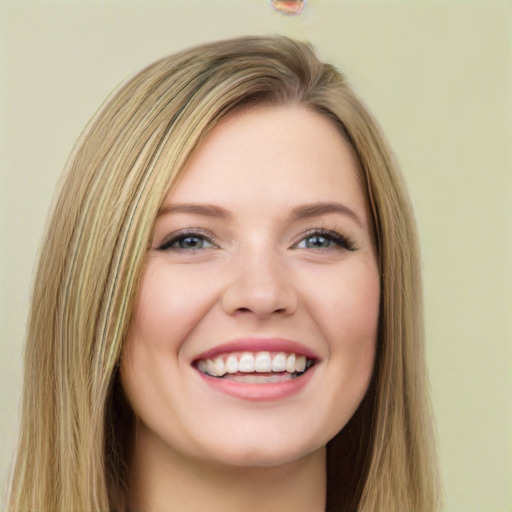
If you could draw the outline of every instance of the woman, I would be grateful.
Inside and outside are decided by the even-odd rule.
[[[376,123],[335,68],[319,62],[308,46],[282,37],[248,37],[200,46],[152,64],[119,89],[96,116],[74,149],[44,242],[36,278],[27,339],[23,409],[20,440],[9,505],[10,511],[267,510],[433,511],[439,508],[434,447],[424,365],[418,252],[412,216],[405,189]]]

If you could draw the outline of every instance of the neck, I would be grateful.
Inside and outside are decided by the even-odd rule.
[[[159,445],[159,440],[152,443],[139,443],[135,448],[131,465],[131,479],[128,500],[130,512],[189,512],[203,510],[214,512],[275,512],[321,512],[325,510],[326,479],[326,456],[324,447],[298,460],[274,467],[227,466],[208,461],[191,459]]]

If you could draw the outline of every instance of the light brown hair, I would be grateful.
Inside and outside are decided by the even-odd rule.
[[[379,127],[338,70],[319,61],[309,45],[278,36],[240,38],[204,45],[167,57],[147,67],[121,87],[106,103],[84,132],[71,156],[42,247],[35,281],[26,341],[24,386],[20,438],[8,507],[9,512],[123,511],[131,417],[118,382],[118,366],[124,339],[128,329],[155,217],[164,197],[176,181],[190,155],[219,121],[234,111],[254,105],[300,105],[330,117],[351,144],[359,160],[362,181],[373,218],[381,280],[381,302],[376,365],[369,391],[351,421],[328,445],[327,510],[432,512],[439,509],[439,483],[424,358],[419,254],[413,217],[405,187]]]

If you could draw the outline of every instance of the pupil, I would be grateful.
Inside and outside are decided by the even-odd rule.
[[[194,248],[192,249],[198,248],[201,246],[201,242],[199,238],[195,237],[187,237],[183,239],[182,240],[180,246],[183,248]]]
[[[329,245],[329,240],[324,237],[318,236],[314,236],[309,238],[309,244],[308,242],[309,247],[317,248],[326,247]]]

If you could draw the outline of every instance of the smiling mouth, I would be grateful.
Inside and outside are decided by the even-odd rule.
[[[293,353],[260,351],[262,352],[239,352],[221,355],[213,358],[205,358],[197,361],[193,364],[200,372],[211,377],[235,382],[261,384],[282,382],[294,379],[303,375],[315,364],[315,360],[299,354]]]

